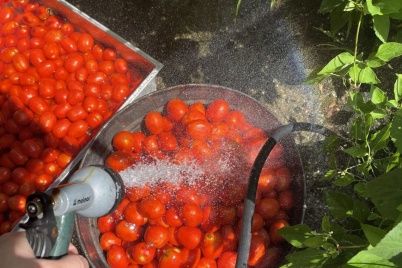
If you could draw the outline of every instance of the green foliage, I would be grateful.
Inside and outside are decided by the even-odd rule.
[[[326,139],[324,148],[328,155],[330,169],[325,174],[322,179],[339,187],[339,191],[326,192],[325,201],[330,215],[322,217],[321,230],[317,231],[304,224],[281,228],[278,232],[298,250],[287,256],[288,263],[283,267],[402,267],[402,106],[402,74],[392,74],[393,70],[385,67],[402,56],[402,35],[400,28],[402,17],[402,0],[322,0],[319,12],[329,14],[330,30],[324,32],[333,38],[335,43],[327,46],[340,48],[341,52],[333,57],[325,66],[311,73],[304,83],[311,84],[318,83],[329,77],[342,79],[348,90],[348,106],[354,113],[351,118],[348,136],[342,138],[335,136]],[[371,51],[362,50],[359,38],[361,27],[372,30],[378,42],[372,42]],[[396,78],[393,88],[381,90],[379,76],[380,70]],[[341,34],[346,40],[354,33],[354,47],[345,49],[346,44],[341,44],[336,36]],[[361,92],[362,84],[370,92]]]

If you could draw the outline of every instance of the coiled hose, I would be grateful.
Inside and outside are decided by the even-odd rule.
[[[253,164],[248,184],[248,186],[244,203],[244,212],[242,225],[239,242],[238,253],[236,263],[236,268],[247,268],[252,234],[251,232],[253,216],[255,208],[256,195],[259,177],[265,162],[277,142],[293,132],[302,131],[318,133],[327,136],[334,135],[333,132],[322,126],[314,124],[301,122],[296,122],[279,127],[264,144],[258,154]]]

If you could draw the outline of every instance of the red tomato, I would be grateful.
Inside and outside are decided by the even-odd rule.
[[[201,250],[204,257],[211,259],[217,259],[221,254],[222,253],[224,244],[222,238],[221,234],[219,232],[215,232],[213,233],[208,233],[204,234],[204,237],[201,246]]]
[[[60,43],[61,47],[68,53],[72,53],[77,51],[77,45],[76,41],[72,39],[73,38],[67,36],[62,39]]]
[[[94,44],[94,40],[92,36],[91,35],[86,33],[82,33],[78,39],[77,43],[77,47],[78,51],[85,53],[91,51],[92,48]]]
[[[21,212],[25,212],[26,202],[26,197],[18,194],[16,195],[10,196],[10,198],[8,200],[8,205],[11,210]]]
[[[177,122],[181,120],[186,113],[187,115],[188,109],[188,107],[186,103],[179,99],[172,99],[174,100],[170,100],[166,105],[166,117],[170,120],[174,122]]]
[[[201,251],[199,248],[191,249],[186,248],[182,248],[181,252],[182,266],[183,267],[187,267],[191,268],[198,267],[198,264],[201,257]]]
[[[197,110],[191,110],[183,116],[180,122],[184,125],[185,125],[190,122],[196,120],[204,120],[206,121],[207,119],[205,115],[205,113],[203,113]]]
[[[292,209],[293,207],[293,192],[289,190],[287,190],[279,193],[278,201],[281,209],[288,211]]]
[[[198,228],[196,227],[183,225],[183,226],[178,227],[176,235],[177,239],[178,242],[183,246],[189,249],[194,249],[200,246],[202,242],[203,235],[202,231]]]
[[[213,260],[203,257],[201,257],[197,265],[197,268],[217,268],[217,265],[215,260]]]
[[[165,250],[164,249],[163,253],[159,259],[159,261],[158,268],[180,268],[181,266],[181,253],[180,249],[176,248],[169,248]]]
[[[115,151],[117,152],[112,152],[107,158],[105,162],[105,164],[113,169],[118,172],[123,170],[132,165],[136,162],[136,160],[133,156],[133,155],[127,152],[121,151]]]
[[[114,66],[115,70],[119,73],[122,73],[123,74],[127,72],[128,68],[128,66],[127,61],[121,58],[117,58],[114,62]]]
[[[38,65],[36,70],[39,76],[43,78],[50,77],[55,71],[57,66],[56,66],[55,62],[50,60],[46,60]]]
[[[132,152],[134,148],[135,140],[135,138],[131,132],[127,131],[121,131],[114,135],[112,142],[112,144],[115,150],[125,151],[128,152]]]
[[[113,245],[121,246],[122,242],[122,240],[118,237],[117,237],[115,233],[111,232],[104,232],[100,237],[99,243],[101,247],[104,251],[108,251]]]
[[[128,258],[134,263],[139,264],[145,264],[151,262],[154,258],[156,254],[156,248],[148,245],[144,242],[141,242],[134,245],[128,247],[126,251],[127,253]]]
[[[168,229],[162,226],[158,225],[149,225],[145,231],[144,236],[144,242],[149,246],[156,248],[161,248],[167,244],[169,240],[169,233]]]
[[[103,217],[98,218],[97,222],[99,231],[102,233],[109,232],[113,232],[115,228],[116,224],[116,221],[113,216],[109,214],[110,215],[101,216]]]
[[[62,138],[68,134],[68,131],[71,125],[71,121],[68,119],[61,119],[56,122],[52,131],[54,137],[62,139],[60,138]]]
[[[223,225],[219,230],[220,233],[223,241],[223,251],[233,251],[237,249],[238,238],[235,229],[230,225]]]
[[[229,112],[224,119],[224,122],[231,128],[232,128],[236,129],[241,127],[241,125],[245,123],[245,118],[243,113],[239,111],[235,110]]]
[[[248,262],[248,265],[253,266],[254,266],[261,261],[265,253],[266,248],[265,247],[265,242],[263,238],[259,235],[257,234],[253,234],[251,238],[250,250]]]
[[[151,112],[149,112],[145,117],[144,122],[145,120],[145,125],[151,134],[157,135],[163,132],[164,128],[164,124],[163,117],[159,112],[153,111]]]
[[[237,252],[231,251],[225,251],[227,252],[223,252],[219,258],[218,257],[217,266],[219,268],[235,268],[236,264],[237,254]]]
[[[8,195],[4,193],[0,193],[0,213],[5,212],[9,209],[8,205],[8,201],[9,199]]]
[[[170,151],[174,151],[178,146],[178,142],[175,136],[169,132],[163,132],[157,135],[157,136],[159,147],[161,150],[169,152]]]
[[[138,239],[142,233],[142,227],[128,222],[125,220],[120,220],[122,221],[118,222],[115,228],[115,232],[117,236],[126,241],[130,242],[134,241]]]
[[[280,208],[280,206],[277,200],[273,198],[262,198],[260,202],[256,204],[256,212],[257,212],[265,219],[273,218],[278,212]]]
[[[205,113],[207,118],[210,122],[214,122],[221,121],[226,117],[229,111],[229,105],[226,101],[221,99],[217,99],[210,104],[208,106]]]
[[[138,206],[137,202],[130,202],[125,208],[123,214],[125,219],[129,222],[140,226],[146,224],[148,221],[149,220],[139,213],[138,209],[137,205]]]
[[[128,267],[129,263],[125,249],[120,246],[116,245],[113,245],[109,250],[107,253],[107,261],[111,268],[117,268]]]
[[[208,138],[211,135],[212,131],[212,126],[208,121],[204,120],[196,120],[189,122],[186,126],[186,131],[188,135],[192,138],[196,140],[204,140]]]
[[[187,203],[183,205],[182,205],[180,209],[180,216],[184,224],[190,226],[194,227],[199,225],[202,221],[203,217],[203,213],[199,206],[197,204],[191,203]]]
[[[150,196],[148,196],[140,200],[138,210],[143,216],[147,218],[154,219],[161,217],[165,214],[166,209],[164,204],[159,200],[154,197]]]
[[[34,96],[29,100],[28,104],[29,108],[36,114],[38,115],[42,115],[45,111],[49,110],[49,107],[47,103],[40,97]]]
[[[115,59],[116,57],[116,51],[110,48],[106,48],[103,52],[103,58],[104,60],[111,61]]]
[[[24,54],[18,53],[12,58],[13,67],[14,65],[15,70],[19,72],[23,72],[27,71],[27,70],[29,66],[29,60]]]
[[[79,138],[86,134],[87,134],[88,129],[88,125],[86,121],[81,119],[73,122],[71,124],[68,130],[68,134],[72,137],[77,138]]]
[[[9,168],[5,167],[0,167],[0,185],[7,181],[11,179],[11,170]]]
[[[84,67],[84,60],[83,56],[77,53],[71,53],[67,55],[64,62],[64,67],[68,72],[72,73],[78,70],[83,67]]]
[[[263,193],[267,193],[275,189],[275,184],[276,180],[275,179],[275,175],[274,170],[270,169],[263,169],[261,172],[258,182],[258,191],[262,192]]]
[[[278,220],[270,226],[269,231],[269,235],[270,239],[273,244],[280,244],[286,241],[285,240],[285,239],[277,233],[277,230],[282,228],[285,227],[289,226],[289,223],[285,220]]]
[[[93,129],[95,129],[100,126],[103,122],[103,117],[100,113],[96,112],[91,112],[93,113],[89,113],[86,119],[87,122],[89,127]]]
[[[291,177],[291,172],[285,167],[281,168],[280,168],[275,171],[276,189],[278,191],[284,191],[288,189],[291,183],[292,178]]]
[[[49,111],[45,111],[39,118],[39,120],[38,124],[41,130],[42,131],[46,133],[51,132],[53,129],[57,121],[57,119],[53,112]]]

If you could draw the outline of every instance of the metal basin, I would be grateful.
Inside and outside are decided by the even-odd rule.
[[[230,104],[230,108],[241,111],[249,122],[269,133],[282,124],[262,105],[250,97],[238,91],[223,87],[211,85],[182,85],[151,93],[137,100],[117,113],[96,137],[92,146],[87,152],[83,158],[80,166],[99,164],[103,164],[107,156],[112,150],[111,142],[114,135],[121,130],[125,130],[136,131],[140,130],[143,118],[149,111],[162,111],[164,106],[169,100],[177,98],[181,99],[188,104],[196,102],[201,102],[207,104],[217,99],[224,99]],[[298,152],[292,139],[287,138],[280,142],[285,149],[286,159],[286,166],[291,170],[293,175],[292,188],[294,192],[294,208],[291,215],[290,224],[302,223],[304,214],[305,182],[301,163]],[[98,242],[100,233],[97,227],[97,219],[77,216],[76,221],[76,227],[77,235],[83,250],[91,265],[98,268],[109,267],[103,252]]]

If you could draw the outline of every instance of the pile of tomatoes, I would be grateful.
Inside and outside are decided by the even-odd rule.
[[[112,268],[156,267],[161,268],[190,267],[209,268],[213,267],[224,268],[234,267],[237,255],[237,251],[244,205],[243,203],[251,166],[267,135],[263,130],[249,123],[242,112],[230,109],[229,103],[219,98],[207,105],[197,102],[188,105],[180,99],[174,99],[167,102],[162,112],[154,111],[147,113],[143,120],[143,131],[132,131],[124,130],[116,133],[112,141],[114,149],[105,160],[105,164],[122,174],[129,170],[146,163],[162,161],[168,161],[178,166],[185,166],[195,163],[205,170],[200,178],[176,181],[167,175],[167,179],[141,185],[126,183],[126,196],[116,210],[108,215],[98,218],[98,227],[101,233],[99,242],[106,255],[106,259]],[[285,245],[284,239],[277,234],[276,230],[288,225],[293,207],[293,193],[291,189],[292,176],[284,161],[283,148],[278,144],[263,169],[259,180],[255,213],[253,217],[250,255],[248,263],[249,267],[274,267],[281,259]],[[230,169],[224,168],[221,163],[229,164]],[[226,172],[218,172],[222,167]],[[225,174],[229,169],[229,175]]]
[[[80,32],[69,22],[38,2],[26,0],[1,1],[0,12],[0,234],[8,232],[24,214],[26,196],[36,190],[44,191],[58,176],[91,137],[101,124],[111,116],[141,81],[140,75],[128,69],[128,63],[117,55],[116,51],[99,43],[88,33]]]

